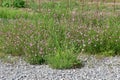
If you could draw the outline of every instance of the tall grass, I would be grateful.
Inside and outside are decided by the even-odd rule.
[[[81,2],[73,1],[69,1],[69,6],[66,1],[61,1],[57,2],[49,2],[41,3],[41,12],[34,12],[33,14],[13,9],[9,10],[6,8],[1,8],[0,13],[1,20],[0,21],[0,44],[3,52],[12,54],[13,55],[23,55],[27,57],[30,63],[35,64],[33,63],[39,64],[44,62],[44,61],[51,66],[57,68],[70,68],[74,66],[74,64],[78,66],[80,63],[77,59],[77,55],[82,52],[82,53],[99,54],[108,56],[109,55],[120,55],[120,22],[119,24],[120,19],[120,15],[115,12],[110,12],[112,11],[108,9],[108,7],[103,4],[97,5],[99,4],[89,4],[88,2],[84,2],[85,5],[82,5]],[[15,16],[19,14],[19,18]],[[56,62],[56,64],[54,60],[58,61]],[[3,14],[1,13],[4,12]]]

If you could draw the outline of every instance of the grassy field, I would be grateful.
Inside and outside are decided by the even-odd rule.
[[[10,54],[13,56],[24,56],[26,60],[27,61],[32,64],[42,64],[44,63],[49,65],[54,68],[63,68],[80,67],[81,65],[81,61],[77,60],[77,56],[81,54],[79,53],[86,54],[93,54],[98,55],[111,56],[120,55],[120,6],[118,2],[115,6],[114,3],[110,4],[106,3],[90,3],[86,1],[83,2],[75,1],[70,0],[68,5],[68,1],[64,1],[60,0],[62,1],[50,2],[42,2],[40,6],[39,6],[35,3],[36,4],[31,4],[32,6],[26,8],[22,8],[0,7],[0,56],[4,56]]]

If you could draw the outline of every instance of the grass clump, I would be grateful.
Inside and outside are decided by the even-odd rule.
[[[44,57],[40,56],[42,55],[35,54],[36,55],[31,55],[26,58],[25,60],[29,63],[33,65],[40,64],[38,65],[43,64],[45,63],[45,61]]]
[[[1,1],[1,6],[6,7],[12,7],[12,2],[9,0],[3,0],[5,1]]]
[[[24,8],[25,6],[25,1],[23,0],[14,0],[13,2],[13,6],[19,8]]]
[[[24,0],[2,0],[1,2],[1,6],[4,7],[11,7],[24,8],[25,6],[26,5]]]
[[[66,50],[60,51],[62,50],[57,50],[55,54],[53,55],[47,56],[47,63],[53,68],[61,69],[65,69],[74,68],[81,67],[81,63],[78,59],[77,61],[77,55],[72,52],[74,51],[70,50]]]

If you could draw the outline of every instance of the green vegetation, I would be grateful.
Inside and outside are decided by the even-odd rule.
[[[112,6],[105,5],[105,3],[101,3],[100,5],[96,5],[96,3],[90,4],[89,5],[86,1],[83,6],[83,2],[71,1],[69,3],[65,1],[58,1],[56,2],[42,2],[40,6],[37,6],[37,4],[32,4],[31,2],[31,5],[29,9],[35,9],[30,12],[26,10],[22,9],[0,7],[0,51],[2,55],[6,54],[10,54],[14,56],[25,56],[26,60],[27,61],[32,64],[47,64],[54,68],[64,69],[69,68],[73,68],[80,67],[82,63],[76,57],[80,54],[78,53],[98,54],[107,56],[111,56],[120,55],[120,17],[119,10],[120,6],[118,5],[116,9]],[[39,12],[37,8],[39,8]]]
[[[81,67],[81,62],[75,58],[77,57],[76,54],[75,55],[72,49],[70,50],[63,50],[65,51],[57,50],[55,53],[57,54],[50,55],[46,57],[47,61],[47,62],[51,67],[61,69],[65,69],[74,68]]]
[[[28,13],[18,10],[13,9],[5,8],[0,7],[0,18],[7,19],[17,19],[23,16],[24,18],[28,18],[29,14],[28,16]]]
[[[24,8],[25,6],[25,1],[23,0],[1,0],[1,6],[6,7],[11,7]]]

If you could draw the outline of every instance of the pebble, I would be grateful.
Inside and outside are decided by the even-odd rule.
[[[86,59],[82,61],[86,64],[84,66],[78,69],[79,68],[73,69],[59,70],[50,68],[48,65],[31,65],[27,63],[21,59],[19,59],[17,63],[13,64],[5,63],[1,60],[0,61],[0,80],[120,80],[120,57],[118,56],[113,57],[109,57],[102,59],[97,59],[93,56],[89,56],[89,58],[84,58]]]

